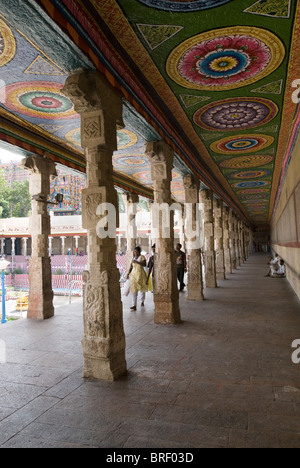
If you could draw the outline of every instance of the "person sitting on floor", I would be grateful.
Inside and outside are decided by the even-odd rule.
[[[285,277],[286,273],[285,265],[284,260],[280,260],[279,265],[279,267],[275,267],[275,265],[270,265],[270,269],[268,275],[267,273],[266,277],[280,278]]]

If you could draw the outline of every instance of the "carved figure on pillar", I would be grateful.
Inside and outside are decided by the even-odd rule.
[[[87,179],[87,186],[82,192],[82,224],[88,233],[88,251],[89,265],[88,270],[83,275],[84,286],[83,297],[84,321],[84,336],[82,342],[84,361],[84,377],[105,380],[114,380],[126,373],[125,344],[125,336],[123,326],[123,315],[119,279],[119,272],[116,265],[116,245],[115,238],[118,221],[118,204],[117,193],[114,187],[112,157],[114,152],[117,148],[117,128],[123,128],[122,115],[122,98],[98,72],[79,70],[68,77],[62,92],[72,100],[75,109],[81,116],[81,141],[85,150]]]
[[[190,300],[204,300],[203,289],[202,266],[201,251],[199,243],[200,241],[200,222],[198,208],[199,210],[199,197],[200,181],[193,175],[190,174],[183,177],[183,184],[184,182],[186,209],[190,208],[186,214],[187,229],[186,230],[186,241],[188,256],[188,277],[187,292],[188,290],[187,299]]]
[[[174,251],[174,212],[169,209],[172,203],[171,198],[171,184],[174,154],[172,148],[162,140],[147,143],[146,148],[146,154],[149,159],[151,166],[151,172],[154,188],[154,203],[152,206],[152,224],[155,216],[158,224],[154,237],[156,242],[155,265],[155,272],[156,286],[154,294],[155,312],[154,319],[155,323],[164,324],[175,324],[180,323],[179,295],[177,285],[176,265]],[[159,213],[161,207],[165,213]]]
[[[204,205],[204,252],[205,260],[204,264],[205,270],[205,282],[207,288],[213,288],[217,287],[216,276],[216,264],[214,244],[214,230],[213,207],[213,192],[209,189],[201,190],[201,195],[202,201]]]
[[[47,199],[50,193],[50,178],[57,176],[55,163],[49,159],[36,156],[31,156],[22,160],[23,168],[30,171],[29,186],[29,191],[32,198],[31,207],[31,215],[29,219],[29,231],[31,235],[32,243],[32,251],[29,266],[29,281],[30,285],[29,294],[29,302],[27,316],[28,319],[48,319],[54,315],[53,298],[53,294],[51,278],[51,262],[48,249],[48,238],[50,234],[50,216],[47,209]]]

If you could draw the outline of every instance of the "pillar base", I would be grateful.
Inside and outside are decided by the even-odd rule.
[[[125,354],[123,350],[117,353],[111,354],[108,357],[104,356],[97,356],[89,354],[90,348],[96,343],[92,343],[91,340],[83,338],[82,345],[84,358],[84,362],[83,377],[90,379],[102,380],[107,381],[114,381],[127,373],[127,368]],[[99,341],[96,345],[96,347],[101,347],[101,342]],[[102,344],[105,347],[107,344],[106,339]]]
[[[154,295],[155,308],[154,319],[154,324],[177,324],[181,323],[181,319],[179,305],[178,300],[170,301],[166,301],[159,297],[159,295]]]
[[[187,296],[187,300],[196,301],[200,301],[204,300],[203,289],[202,284],[188,284],[187,291],[188,292]]]
[[[53,299],[54,295],[52,290],[49,290],[49,285],[51,285],[51,269],[50,258],[40,257],[33,257],[30,259],[29,276],[30,289],[29,292],[29,303],[27,315],[27,319],[42,319],[40,320],[48,319],[54,316],[54,312]]]

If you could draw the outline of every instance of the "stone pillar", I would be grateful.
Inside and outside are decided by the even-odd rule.
[[[23,237],[25,238],[22,238],[22,254],[23,256],[27,256],[27,242],[28,238],[27,237]]]
[[[15,254],[15,246],[16,238],[12,237],[11,240],[11,253],[13,257]]]
[[[237,266],[239,266],[242,264],[241,255],[241,250],[240,231],[240,222],[239,218],[235,215],[236,219],[235,227],[236,231],[235,230],[236,236],[236,248],[237,262]]]
[[[184,210],[182,210],[180,216],[179,223],[180,221],[179,232],[179,241],[182,246],[182,250],[185,251],[186,249],[186,242],[185,227]]]
[[[179,296],[177,284],[177,271],[174,252],[174,212],[169,210],[171,203],[171,184],[174,155],[173,151],[163,140],[146,143],[146,154],[149,159],[151,166],[151,175],[154,187],[154,203],[152,207],[152,224],[155,219],[158,225],[154,235],[156,243],[155,266],[155,280],[156,284],[154,296],[155,309],[154,322],[161,324],[175,324],[180,323]],[[159,204],[162,204],[163,212],[159,213]]]
[[[236,269],[237,267],[236,243],[235,223],[236,221],[233,211],[230,211],[229,220],[229,239],[230,251],[231,257],[232,269]]]
[[[123,194],[123,198],[126,211],[126,237],[127,241],[126,258],[126,268],[128,273],[130,267],[131,261],[133,257],[133,252],[137,244],[137,230],[136,221],[137,205],[139,201],[139,195],[131,193],[127,193]]]
[[[84,291],[83,295],[84,331],[82,343],[84,359],[84,377],[90,378],[113,381],[126,373],[125,342],[121,296],[119,280],[120,275],[116,263],[116,228],[119,223],[118,200],[117,192],[114,187],[112,158],[113,152],[117,150],[117,128],[123,128],[122,113],[122,98],[98,72],[79,70],[69,76],[62,91],[67,96],[73,101],[75,111],[81,115],[81,143],[85,151],[87,179],[86,187],[82,192],[82,226],[87,229],[88,243],[88,271],[83,272]]]
[[[52,246],[53,238],[54,237],[50,236],[49,235],[48,242],[49,255],[51,258],[52,252]]]
[[[227,274],[231,274],[232,272],[231,252],[230,249],[230,235],[229,222],[230,210],[227,206],[226,208],[223,204],[223,239],[224,249],[225,271],[225,275]]]
[[[225,278],[225,260],[224,256],[223,233],[223,202],[218,199],[213,199],[214,226],[215,243],[216,265],[216,278],[221,280]]]
[[[214,241],[214,231],[213,208],[213,192],[209,189],[201,190],[201,196],[204,208],[204,259],[205,282],[207,288],[213,288],[217,287],[216,276],[215,256]]]
[[[24,168],[30,171],[29,186],[29,191],[32,198],[31,209],[31,215],[29,219],[29,230],[32,242],[31,247],[31,256],[29,264],[29,281],[30,285],[29,294],[29,303],[27,317],[29,319],[48,319],[54,315],[53,298],[53,294],[51,280],[51,263],[48,250],[48,238],[50,234],[50,217],[47,208],[47,199],[50,193],[50,178],[57,175],[54,162],[48,159],[36,156],[30,156],[22,161]]]
[[[78,250],[80,236],[74,236],[75,242],[75,251],[77,248],[77,252]]]
[[[5,254],[5,238],[1,238],[0,240],[1,242],[1,256],[4,256]]]
[[[202,265],[200,242],[200,228],[199,197],[200,181],[193,175],[187,175],[183,177],[185,193],[186,210],[189,210],[186,217],[187,226],[186,227],[186,241],[188,257],[188,270],[187,299],[190,300],[199,301],[204,299],[203,290]]]
[[[61,242],[61,255],[65,255],[65,242],[66,236],[60,236]]]

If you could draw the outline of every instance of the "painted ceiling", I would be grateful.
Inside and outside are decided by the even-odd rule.
[[[135,187],[143,195],[151,194],[152,184],[149,163],[144,153],[146,141],[163,138],[173,147],[175,154],[172,188],[173,197],[184,202],[182,175],[192,172],[230,206],[252,225],[259,227],[268,225],[277,202],[300,122],[295,80],[300,79],[300,12],[297,0],[100,0],[0,0],[0,139],[20,146],[27,151],[37,152],[46,150],[53,159],[84,172],[85,163],[80,141],[80,118],[75,112],[71,102],[60,93],[68,74],[78,68],[97,69],[123,94],[125,130],[118,132],[118,149],[113,158],[116,183],[125,189]]]

